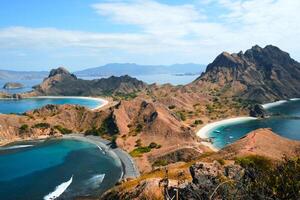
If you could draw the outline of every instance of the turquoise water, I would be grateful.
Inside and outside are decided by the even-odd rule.
[[[208,135],[213,138],[213,145],[218,148],[221,148],[237,140],[242,137],[246,134],[253,130],[260,128],[270,128],[276,133],[284,137],[296,140],[300,140],[300,100],[296,101],[289,101],[283,104],[267,109],[273,116],[269,118],[265,119],[253,120],[239,123],[231,124],[225,126],[217,127],[209,132]],[[215,131],[217,130],[221,133]]]
[[[58,105],[65,104],[75,104],[84,106],[92,109],[102,104],[98,101],[93,99],[84,99],[67,97],[64,98],[29,98],[17,100],[15,99],[0,99],[0,113],[8,114],[9,113],[16,113],[18,114],[44,106],[48,104],[60,104]]]
[[[54,192],[56,187],[69,180],[73,175],[73,179],[71,183],[61,196],[60,199],[72,199],[76,196],[96,196],[113,186],[119,179],[122,172],[120,164],[113,159],[108,153],[104,153],[95,145],[85,142],[74,140],[61,139],[59,140],[53,140],[37,143],[26,143],[25,148],[7,149],[0,149],[0,199],[11,200],[40,200],[50,193]],[[17,147],[22,147],[19,143]]]

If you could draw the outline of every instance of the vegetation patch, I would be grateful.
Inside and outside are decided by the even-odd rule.
[[[39,123],[35,124],[32,128],[38,128],[45,129],[50,128],[50,124],[48,123]]]
[[[25,124],[21,125],[21,127],[19,129],[20,133],[24,133],[29,131],[29,126],[26,124]]]
[[[173,109],[177,106],[173,105],[168,106],[169,109]]]
[[[141,146],[141,142],[140,139],[136,141],[136,145],[134,145],[138,148],[136,148],[132,151],[130,153],[131,156],[134,157],[138,157],[142,156],[142,154],[150,152],[152,149],[156,149],[161,148],[161,145],[154,143],[156,142],[152,142],[147,146]],[[137,146],[138,145],[140,146]]]
[[[164,159],[159,159],[161,160],[157,160],[151,165],[154,167],[164,166],[168,165],[168,161]]]
[[[119,130],[113,119],[111,115],[104,120],[99,128],[96,128],[94,125],[93,128],[86,131],[85,130],[85,135],[94,135],[104,137],[111,140],[113,135],[118,134],[119,132]]]
[[[59,125],[57,125],[53,127],[58,130],[58,132],[59,130],[61,134],[71,134],[72,132],[72,130],[65,128]]]
[[[151,151],[151,148],[147,146],[148,147],[138,147],[134,149],[134,150],[130,152],[130,155],[133,157],[139,157],[143,155],[141,154],[147,153]]]
[[[185,116],[184,112],[180,111],[178,111],[175,113],[177,117],[178,116],[182,121],[185,121],[186,120],[186,116]]]
[[[195,125],[199,125],[203,124],[203,121],[201,120],[195,120],[194,123]]]

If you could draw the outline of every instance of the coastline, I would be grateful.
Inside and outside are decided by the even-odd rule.
[[[209,123],[205,125],[196,132],[196,135],[202,139],[208,139],[209,137],[208,133],[212,130],[218,128],[216,127],[223,126],[238,123],[251,120],[255,120],[258,118],[252,117],[234,117],[236,118],[231,118]],[[289,101],[299,101],[300,99],[300,98],[290,98],[292,99],[285,100],[281,100],[264,104],[261,104],[264,109],[267,109],[281,105]],[[214,143],[203,141],[201,143],[209,148],[214,151],[218,151],[219,149],[212,144]]]
[[[258,118],[252,117],[234,117],[236,118],[231,118],[218,121],[206,124],[200,130],[196,132],[196,135],[202,139],[208,139],[209,137],[209,132],[212,130],[217,128],[218,127],[232,124],[239,123],[246,121],[252,120],[256,120]],[[206,142],[202,141],[201,143],[209,148],[214,151],[218,151],[219,149],[213,145],[214,144],[210,142]]]
[[[44,98],[55,99],[62,99],[66,98],[81,99],[93,100],[98,102],[101,103],[100,105],[96,107],[91,109],[92,110],[96,110],[105,106],[109,103],[109,101],[103,98],[98,97],[94,97],[78,96],[37,96],[33,97],[27,97],[24,99],[29,98],[27,99],[32,99],[37,98],[37,99],[41,98],[40,99]]]
[[[78,134],[72,133],[74,134],[63,135],[62,139],[75,139],[91,143],[96,145],[99,149],[105,153],[111,153],[111,156],[115,158],[118,162],[119,161],[123,171],[121,178],[120,176],[120,181],[124,179],[131,178],[136,178],[140,176],[139,170],[138,170],[136,165],[133,159],[128,153],[123,150],[119,148],[112,149],[109,146],[110,141],[101,138],[97,136],[91,136],[93,135],[85,136],[82,134]]]
[[[262,107],[265,109],[267,109],[278,106],[279,105],[283,104],[289,101],[287,100],[280,100],[278,101],[272,102],[270,103],[262,104]]]

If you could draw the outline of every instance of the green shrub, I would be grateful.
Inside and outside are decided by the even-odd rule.
[[[183,121],[187,120],[186,119],[186,117],[183,112],[177,111],[179,112],[174,113]]]
[[[20,132],[23,133],[28,131],[29,130],[29,126],[27,124],[23,124],[19,129]]]
[[[195,119],[194,124],[197,125],[203,124],[203,121],[201,120],[196,120]]]
[[[163,159],[161,160],[156,160],[152,165],[153,167],[164,166],[168,165],[168,161]]]
[[[151,142],[148,147],[152,149],[152,148],[156,148],[157,146],[158,145],[154,142]]]
[[[135,148],[132,152],[131,150],[130,154],[133,158],[134,157],[140,157],[143,153],[147,153],[151,151],[151,148],[149,147],[139,147]]]
[[[218,159],[217,161],[222,165],[226,164],[225,163],[224,159]]]
[[[45,129],[50,128],[50,124],[48,123],[38,123],[34,125],[33,128],[38,128]]]
[[[143,125],[139,123],[138,123],[135,129],[135,130],[136,133],[140,133],[142,131],[143,127]]]
[[[173,109],[177,106],[173,105],[168,106],[169,109]]]
[[[249,155],[251,156],[239,157],[241,158],[236,158],[235,162],[245,168],[250,167],[255,167],[262,170],[268,169],[273,166],[272,165],[271,161],[265,157],[256,155]]]
[[[61,134],[68,134],[72,133],[72,130],[70,130],[59,125],[57,125],[53,127],[58,130],[58,132],[59,130]]]

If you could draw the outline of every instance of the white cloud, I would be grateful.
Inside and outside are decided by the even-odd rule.
[[[77,49],[79,55],[81,51],[94,53],[104,52],[111,54],[115,51],[129,53],[138,60],[152,61],[153,56],[157,58],[156,62],[196,62],[210,62],[220,52],[226,50],[235,52],[250,47],[255,44],[263,45],[270,44],[277,45],[285,50],[289,51],[294,55],[300,55],[300,48],[298,44],[300,40],[300,13],[300,1],[292,0],[212,0],[200,1],[200,4],[168,5],[152,0],[133,0],[131,1],[111,1],[92,5],[93,9],[102,17],[109,19],[111,23],[134,26],[141,30],[134,33],[102,33],[64,30],[52,28],[13,27],[0,29],[0,49],[37,49],[41,50],[70,49]],[[207,6],[218,9],[218,13],[206,10]]]

